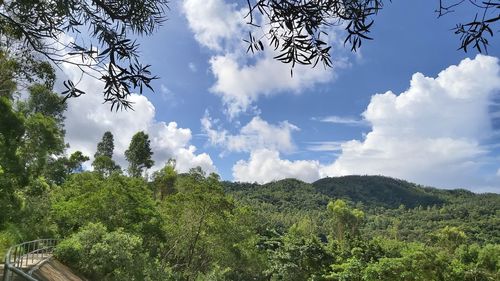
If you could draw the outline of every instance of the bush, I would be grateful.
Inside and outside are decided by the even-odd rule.
[[[90,223],[73,235],[59,244],[56,249],[55,254],[58,259],[75,269],[81,272],[86,276],[93,280],[113,281],[116,280],[144,280],[144,274],[143,269],[146,263],[147,255],[142,247],[142,239],[135,235],[126,232],[121,229],[109,232],[103,224],[99,223]]]
[[[10,223],[5,225],[4,229],[0,231],[0,261],[3,261],[3,259],[7,252],[10,247],[16,244],[21,242],[24,238],[21,231],[18,226]]]

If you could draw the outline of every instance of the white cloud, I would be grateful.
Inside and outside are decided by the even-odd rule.
[[[363,141],[353,140],[342,144],[342,153],[333,164],[322,169],[322,175],[369,174],[382,174],[411,180],[419,183],[444,187],[476,187],[489,184],[487,175],[483,174],[481,168],[488,164],[488,149],[480,143],[492,135],[492,131],[488,107],[492,95],[500,91],[500,68],[496,58],[479,55],[474,59],[466,59],[456,66],[450,66],[435,78],[426,77],[419,73],[414,74],[411,80],[409,89],[399,95],[390,92],[374,95],[364,114],[365,119],[371,124],[372,129]]]
[[[151,142],[152,148],[155,153],[155,159],[159,159],[156,165],[157,168],[161,168],[165,163],[165,161],[172,157],[176,159],[176,167],[178,171],[185,172],[193,167],[200,166],[207,172],[217,172],[210,157],[207,153],[196,154],[197,147],[189,144],[192,137],[191,130],[186,128],[179,128],[176,122],[171,122],[167,124],[163,122],[154,122],[148,127],[148,131],[151,137]]]
[[[110,111],[110,104],[103,104],[103,96],[98,94],[103,90],[103,83],[85,75],[78,85],[78,87],[88,93],[78,98],[68,100],[68,107],[65,124],[66,134],[66,140],[70,145],[69,153],[78,150],[91,157],[95,154],[96,145],[101,139],[105,131],[110,131],[114,134],[115,146],[115,152],[114,157],[124,169],[127,165],[123,152],[127,149],[133,135],[139,131],[144,131],[149,134],[152,149],[154,153],[155,166],[153,170],[162,167],[169,158],[175,158],[177,162],[177,167],[180,172],[186,172],[190,167],[201,166],[207,173],[216,171],[210,156],[205,153],[197,154],[194,146],[190,144],[192,134],[190,129],[181,128],[174,122],[167,123],[155,120],[155,106],[144,96],[133,94],[129,97],[135,111]],[[64,74],[73,80],[78,81],[81,73],[71,65],[63,65]]]
[[[318,161],[306,161],[302,160],[292,161],[280,159],[279,151],[277,151],[266,149],[259,149],[252,152],[248,161],[240,160],[233,167],[233,176],[235,181],[263,183],[286,178],[296,178],[308,182],[312,182],[320,178],[319,171],[320,165]]]
[[[332,69],[325,69],[319,66],[313,70],[308,66],[295,66],[293,78],[290,74],[290,65],[279,62],[273,58],[277,54],[268,46],[264,52],[254,56],[246,52],[247,46],[242,39],[247,37],[249,27],[244,17],[247,11],[246,6],[240,10],[235,4],[229,4],[222,0],[185,0],[183,7],[184,13],[197,41],[203,46],[211,50],[213,54],[209,62],[216,81],[210,91],[221,97],[222,101],[226,108],[227,115],[232,119],[242,112],[247,112],[256,108],[254,104],[260,97],[283,93],[292,93],[297,94],[301,91],[318,83],[327,82],[334,78],[334,73]],[[341,58],[336,58],[338,68],[346,64]],[[335,30],[332,30],[329,39],[335,41]]]
[[[209,140],[212,145],[220,146],[230,152],[249,152],[257,149],[264,148],[276,150],[284,152],[292,152],[295,148],[291,134],[294,131],[299,131],[298,127],[286,121],[281,122],[276,125],[270,124],[258,116],[254,117],[250,122],[241,128],[239,134],[233,135],[226,130],[218,128],[214,128],[214,124],[216,124],[217,120],[213,121],[207,113],[201,121],[203,130],[208,136]]]
[[[238,10],[236,4],[230,4],[226,3],[222,0],[185,0],[183,3],[183,10],[191,29],[195,35],[195,39],[201,44],[215,51],[222,51],[228,44],[232,45],[236,38],[241,38],[241,31],[245,23],[244,18],[245,10]]]
[[[354,126],[363,125],[367,125],[367,121],[358,119],[351,117],[347,117],[331,115],[331,116],[324,117],[318,118],[312,118],[312,120],[316,120],[322,122],[337,124],[348,125]]]
[[[489,147],[482,144],[494,135],[488,108],[493,95],[498,94],[500,90],[500,68],[497,58],[479,55],[474,59],[466,59],[456,66],[451,66],[444,70],[435,78],[426,77],[418,72],[412,76],[409,89],[399,95],[389,92],[374,95],[363,116],[372,128],[363,140],[353,140],[341,143],[333,142],[318,143],[317,150],[337,149],[339,145],[341,149],[339,157],[329,165],[322,165],[315,161],[290,161],[281,159],[277,151],[265,150],[252,151],[249,161],[239,161],[233,168],[233,175],[236,180],[264,182],[286,177],[295,177],[309,181],[320,177],[359,174],[383,175],[401,178],[422,184],[446,188],[464,187],[477,191],[499,191],[500,181],[497,176],[500,172],[490,168],[496,166],[495,158],[491,156]]]
[[[294,71],[293,78],[290,74],[290,65],[279,62],[274,59],[272,51],[266,51],[264,55],[259,57],[255,63],[251,64],[241,63],[237,55],[233,54],[229,54],[214,56],[210,61],[212,71],[216,79],[211,91],[220,96],[227,109],[227,112],[230,118],[236,117],[239,113],[248,111],[254,103],[262,96],[268,96],[280,93],[288,93],[299,94],[301,90],[309,88],[318,83],[326,82],[330,80],[334,77],[332,69],[324,69],[320,67],[312,69],[307,66],[295,66]]]

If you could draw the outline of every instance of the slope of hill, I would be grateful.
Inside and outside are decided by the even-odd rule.
[[[379,207],[390,208],[398,208],[401,204],[408,208],[412,208],[420,206],[424,207],[442,204],[446,202],[447,191],[430,188],[426,188],[401,180],[380,176],[345,176],[321,179],[311,184],[294,179],[287,179],[276,181],[261,185],[257,184],[225,182],[224,185],[227,192],[240,199],[248,201],[255,200],[275,205],[279,210],[286,208],[303,209],[310,209],[323,208],[331,199],[345,199],[354,203],[360,202],[369,208]]]
[[[257,202],[271,205],[279,211],[295,209],[296,210],[312,210],[325,207],[331,198],[326,195],[324,195],[316,191],[313,185],[294,179],[283,179],[285,180],[276,181],[261,185],[254,183],[255,184],[244,183],[224,182],[225,191],[240,200],[247,202]]]
[[[326,195],[331,198],[343,198],[355,202],[361,202],[368,206],[377,206],[389,208],[397,208],[401,205],[410,208],[421,206],[425,207],[430,206],[443,204],[445,202],[438,192],[430,193],[431,188],[424,188],[412,183],[402,180],[379,176],[345,176],[343,177],[334,177],[321,179],[313,183],[315,190],[320,193]]]
[[[477,194],[463,189],[445,190],[421,186],[401,180],[379,176],[344,176],[346,177],[324,178],[310,184],[294,179],[286,179],[265,184],[224,182],[224,186],[227,193],[232,195],[236,200],[254,207],[260,215],[284,229],[290,226],[304,217],[315,218],[319,221],[324,221],[326,206],[329,201],[340,199],[350,202],[351,206],[363,209],[367,215],[366,232],[372,235],[389,235],[397,229],[402,240],[424,241],[429,234],[446,226],[457,226],[466,232],[471,242],[480,242],[487,241],[500,243],[500,194]]]

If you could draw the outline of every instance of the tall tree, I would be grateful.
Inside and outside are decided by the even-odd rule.
[[[112,159],[114,147],[114,138],[111,132],[106,131],[103,136],[101,142],[98,143],[96,152],[94,155],[94,160],[92,164],[94,170],[108,177],[112,172],[121,170],[120,166],[115,163]]]
[[[60,96],[48,89],[42,85],[35,85],[29,88],[29,97],[26,101],[22,101],[17,103],[18,110],[22,113],[25,119],[24,125],[25,127],[25,133],[22,139],[22,143],[19,149],[19,153],[27,168],[31,177],[37,177],[43,173],[50,158],[62,155],[66,147],[64,141],[64,118],[63,114],[67,104],[63,104]]]
[[[129,163],[128,172],[130,176],[136,177],[140,177],[145,169],[151,168],[154,164],[154,162],[151,158],[153,154],[150,147],[150,141],[148,135],[142,131],[140,131],[133,136],[129,148],[125,152],[126,159]]]
[[[13,57],[0,47],[0,205],[3,209],[0,213],[0,228],[5,221],[9,221],[13,215],[22,205],[20,201],[20,191],[29,184],[30,178],[37,178],[46,168],[49,159],[60,154],[64,149],[62,116],[65,106],[51,90],[53,79],[53,71],[51,67],[43,67],[37,64],[30,64],[25,60]],[[37,81],[43,84],[31,85],[28,89],[29,95],[27,99],[20,101],[15,101],[14,96],[17,90],[27,88],[18,79],[23,76],[28,77],[27,82]]]
[[[107,131],[106,131],[103,136],[101,141],[97,145],[97,150],[95,154],[94,153],[94,157],[102,156],[106,156],[112,159],[114,147],[114,138],[111,132]]]
[[[2,210],[0,213],[0,229],[3,223],[9,219],[13,210],[19,207],[17,195],[15,197],[15,191],[26,179],[22,162],[16,149],[21,145],[22,137],[24,134],[24,118],[12,108],[12,102],[4,96],[0,96],[0,183],[0,206],[2,206]]]

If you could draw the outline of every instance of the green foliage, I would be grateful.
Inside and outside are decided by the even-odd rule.
[[[23,136],[25,132],[24,123],[24,119],[22,115],[14,110],[12,103],[7,97],[0,97],[0,118],[2,121],[0,124],[0,164],[4,173],[10,173],[14,176],[18,176],[22,174],[22,168],[20,159],[16,152],[18,147],[21,145]]]
[[[324,277],[328,280],[349,281],[363,281],[363,272],[366,267],[366,263],[357,257],[353,256],[354,257],[348,258],[345,262],[338,264],[332,264],[331,267],[332,271]]]
[[[129,148],[125,152],[125,157],[129,163],[128,172],[130,176],[136,177],[140,177],[142,174],[144,169],[149,169],[154,165],[154,161],[151,158],[153,154],[150,147],[150,141],[148,135],[141,131],[137,133],[133,136]]]
[[[24,118],[18,113],[13,110],[11,101],[5,97],[0,97],[0,158],[0,205],[4,209],[0,214],[0,226],[11,218],[13,211],[19,209],[19,203],[14,193],[26,180],[26,176],[22,162],[16,150],[21,144],[24,133]]]
[[[492,245],[494,244],[486,244],[479,252],[477,265],[482,268],[486,269],[487,271],[495,273],[499,273],[500,269],[500,245],[498,244]]]
[[[63,102],[62,98],[57,94],[51,91],[51,88],[47,88],[45,85],[39,84],[34,84],[28,88],[29,92],[29,98],[26,103],[22,105],[22,110],[25,115],[29,115],[40,114],[47,118],[51,118],[57,123],[60,128],[62,128],[65,117],[64,118],[64,113],[67,108],[67,104]]]
[[[63,126],[65,105],[59,96],[51,91],[55,76],[51,66],[29,58],[19,58],[0,50],[0,187],[0,205],[3,209],[0,213],[0,229],[2,244],[2,252],[8,244],[44,237],[52,237],[57,234],[56,227],[50,216],[50,195],[54,183],[61,183],[73,168],[66,168],[65,163],[73,167],[80,161],[84,160],[83,154],[75,154],[71,161],[64,162],[62,155],[66,147],[64,143],[64,131]],[[28,90],[28,96],[24,99],[13,99],[18,87]],[[36,81],[44,84],[23,85],[23,82],[34,82]]]
[[[269,249],[269,269],[265,272],[270,275],[272,280],[294,280],[298,281],[307,280],[319,280],[318,278],[324,274],[333,260],[332,256],[326,249],[325,245],[316,237],[312,235],[302,235],[301,231],[297,231],[292,228],[289,233],[273,241],[275,249]]]
[[[24,140],[23,144],[20,148],[19,152],[31,175],[41,175],[48,162],[50,156],[54,154],[61,154],[64,149],[64,141],[62,137],[62,133],[58,127],[57,123],[52,119],[47,118],[41,114],[37,113],[28,118],[25,123],[26,133],[23,139]]]
[[[117,174],[113,174],[107,179],[96,173],[85,172],[74,175],[62,185],[60,189],[53,193],[52,214],[61,234],[68,235],[90,222],[100,222],[110,230],[114,230],[121,227],[132,233],[138,233],[149,236],[153,239],[159,235],[160,218],[157,212],[150,192],[145,181],[139,178],[130,178]]]
[[[498,269],[497,248],[498,244],[467,246],[472,240],[483,243],[498,240],[500,196],[492,194],[476,194],[462,190],[448,191],[420,187],[406,182],[382,177],[359,177],[326,178],[311,185],[294,180],[284,180],[265,185],[236,183],[224,183],[226,191],[235,196],[239,202],[253,207],[258,215],[257,231],[263,237],[262,248],[268,253],[269,261],[266,272],[272,280],[365,280],[498,280],[500,276]],[[307,239],[315,239],[330,258],[330,264],[311,271],[313,275],[297,269],[308,266],[298,266],[304,259],[322,256],[318,252],[309,255],[302,241],[313,241]],[[385,194],[396,193],[386,198],[376,193]],[[285,241],[283,237],[294,237],[297,239]],[[480,251],[484,256],[484,263],[479,257]],[[324,200],[330,200],[328,206]],[[339,197],[330,197],[334,194]],[[409,208],[401,203],[408,204]],[[315,265],[321,264],[318,260]]]
[[[263,261],[262,255],[257,252],[256,245],[258,239],[250,225],[244,223],[249,221],[247,210],[237,208],[234,204],[233,200],[224,194],[218,175],[212,173],[207,177],[198,169],[192,169],[189,174],[181,174],[176,182],[177,193],[167,196],[160,206],[164,224],[163,229],[167,236],[167,243],[161,254],[166,262],[181,272],[184,279],[191,280],[203,280],[207,278],[214,280],[247,280],[259,277],[262,270],[261,265]]]
[[[439,280],[443,270],[442,266],[439,262],[435,249],[418,244],[409,244],[399,250],[401,251],[394,257],[382,257],[377,262],[371,263],[366,267],[363,280],[371,281],[380,280],[409,280],[419,280],[423,281],[428,280]]]
[[[336,239],[342,243],[346,240],[346,238],[354,239],[358,237],[360,232],[360,228],[363,222],[365,216],[363,211],[356,209],[352,209],[348,207],[346,202],[340,199],[329,203],[327,207],[333,229],[333,235]]]
[[[142,239],[138,236],[126,232],[120,228],[114,231],[108,231],[106,227],[100,223],[90,223],[84,227],[79,231],[60,243],[57,247],[55,254],[57,258],[76,269],[93,280],[113,281],[118,280],[145,280],[145,273],[142,269],[147,266],[147,254],[142,247]]]
[[[36,177],[43,174],[50,159],[55,156],[63,154],[65,148],[63,124],[64,118],[63,113],[67,106],[62,103],[62,99],[55,93],[41,85],[34,85],[29,88],[30,96],[25,102],[18,102],[19,111],[24,115],[25,119],[24,125],[25,131],[22,144],[18,147],[18,152],[31,177]]]
[[[179,192],[166,198],[161,207],[161,212],[165,222],[164,229],[172,243],[168,259],[177,261],[176,263],[182,265],[182,271],[186,273],[186,278],[194,278],[199,273],[205,273],[210,270],[211,262],[206,261],[215,261],[216,257],[214,255],[219,251],[223,250],[225,243],[221,239],[225,231],[223,226],[227,226],[227,221],[231,220],[232,204],[223,194],[217,178],[200,179],[196,173],[185,176],[183,183],[184,183],[183,192]]]
[[[467,237],[466,236],[464,232],[457,227],[453,227],[447,226],[442,229],[438,230],[434,235],[435,238],[440,245],[445,248],[450,250],[452,252],[460,245],[464,243],[465,242]]]
[[[39,177],[31,180],[20,195],[22,202],[22,207],[19,211],[18,216],[18,225],[23,233],[24,239],[27,240],[34,240],[39,238],[56,237],[57,233],[57,227],[52,218],[50,212],[50,194],[54,186],[43,177]]]
[[[89,157],[85,155],[80,151],[76,151],[71,154],[69,158],[65,156],[63,156],[56,158],[50,158],[48,161],[47,166],[44,173],[47,179],[54,184],[61,185],[71,174],[81,172],[83,171],[83,163],[89,160]]]
[[[113,159],[109,157],[104,155],[100,155],[96,157],[95,157],[93,163],[92,161],[92,165],[93,167],[95,172],[99,173],[104,176],[108,176],[112,173],[114,172],[121,173],[121,168],[118,164],[117,165]]]
[[[158,171],[153,174],[153,180],[152,184],[155,194],[159,193],[159,199],[162,200],[168,195],[174,194],[176,190],[175,186],[177,178],[177,173],[175,170],[175,160],[169,159],[166,164],[165,167]]]
[[[277,211],[283,211],[287,212],[293,210],[302,210],[323,209],[329,201],[329,197],[316,193],[312,185],[311,185],[295,179],[287,179],[273,182],[262,185],[245,183],[238,183],[224,182],[224,187],[227,192],[232,194],[239,199],[249,203],[254,202],[269,204]]]
[[[21,56],[16,52],[10,53],[8,49],[0,48],[0,96],[10,98],[14,94],[18,87],[24,87],[24,84],[29,84],[36,83],[44,85],[48,89],[52,89],[55,79],[55,72],[53,68],[48,62],[40,61],[35,57],[25,54]]]
[[[3,225],[3,229],[0,232],[0,257],[5,257],[6,254],[9,248],[13,245],[23,241],[24,239],[23,233],[17,225],[10,223]]]

